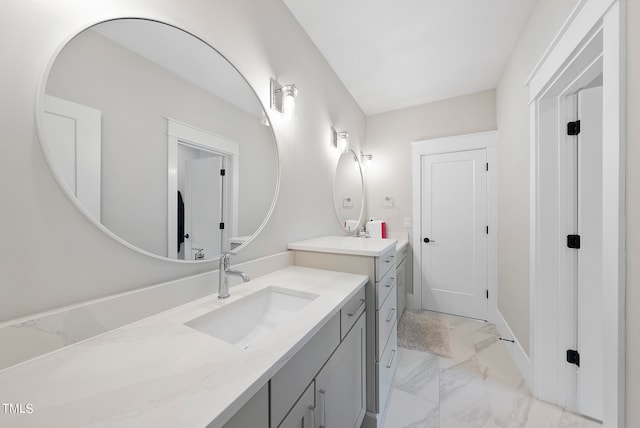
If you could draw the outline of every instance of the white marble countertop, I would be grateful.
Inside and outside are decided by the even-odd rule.
[[[295,250],[344,254],[368,256],[376,257],[380,255],[390,247],[396,245],[396,239],[370,238],[347,236],[326,236],[315,238],[288,244],[288,250]]]
[[[32,413],[10,414],[0,407],[0,427],[7,427],[205,427],[220,427],[258,391],[367,281],[366,276],[292,266],[231,288],[231,297],[221,301],[214,294],[4,370],[0,371],[0,403],[21,404],[23,411],[32,408]],[[184,325],[188,321],[272,285],[317,294],[316,298],[266,340],[257,340],[246,350],[217,339]]]

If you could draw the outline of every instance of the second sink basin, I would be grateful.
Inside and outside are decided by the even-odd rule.
[[[231,344],[247,349],[253,341],[270,334],[318,296],[314,294],[274,286],[270,286],[190,321],[184,324],[190,327]]]

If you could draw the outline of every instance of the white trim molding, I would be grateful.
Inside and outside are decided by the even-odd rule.
[[[175,196],[178,190],[178,145],[181,144],[203,150],[216,152],[227,156],[230,163],[228,168],[231,172],[231,193],[223,198],[231,202],[231,229],[230,236],[235,238],[238,234],[238,197],[240,143],[190,125],[167,118],[168,182],[167,190],[168,194],[168,236],[167,249],[169,258],[176,259],[178,255],[177,250],[177,200]]]
[[[573,393],[566,365],[562,359],[566,326],[576,322],[569,319],[573,311],[567,309],[569,296],[561,289],[567,257],[562,234],[565,226],[562,187],[563,153],[559,148],[566,137],[563,132],[572,110],[570,97],[596,77],[602,73],[603,99],[603,275],[602,282],[604,371],[603,402],[603,425],[611,428],[624,426],[625,408],[625,120],[625,17],[623,0],[581,0],[526,82],[529,90],[530,116],[530,307],[532,386],[535,397],[564,406],[571,403]]]
[[[489,322],[497,323],[498,319],[497,302],[498,291],[497,282],[497,152],[497,131],[485,132],[453,136],[412,142],[412,195],[414,224],[419,224],[421,205],[421,157],[429,155],[457,152],[478,149],[486,149],[487,161],[489,165],[487,176],[487,218],[489,229],[487,261],[488,265],[487,276],[487,282],[489,293],[487,318]],[[413,260],[413,293],[407,296],[408,307],[415,310],[422,308],[421,264],[421,233],[420,228],[414,226],[411,237]]]

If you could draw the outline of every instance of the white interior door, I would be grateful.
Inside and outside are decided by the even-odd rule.
[[[185,234],[190,235],[185,240],[185,252],[184,256],[186,260],[193,260],[200,249],[204,252],[203,258],[210,258],[221,253],[222,231],[219,224],[223,221],[222,212],[222,185],[220,171],[223,167],[223,156],[211,156],[187,161],[185,173]]]
[[[421,217],[422,307],[425,309],[487,320],[487,197],[486,149],[423,156],[421,160]]]
[[[46,95],[44,105],[44,125],[48,148],[58,173],[71,191],[88,211],[99,221],[101,220],[101,112],[93,108],[48,95]]]
[[[602,116],[602,86],[582,90],[578,94],[578,112],[581,128],[577,138],[577,173],[571,181],[577,188],[577,204],[576,229],[580,238],[580,248],[572,250],[577,254],[575,270],[577,274],[575,279],[577,304],[577,350],[580,355],[580,366],[576,368],[576,403],[578,412],[599,420],[603,418],[603,364],[602,267],[603,258],[602,247]]]

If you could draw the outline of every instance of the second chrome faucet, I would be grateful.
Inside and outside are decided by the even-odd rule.
[[[249,275],[243,272],[231,269],[229,259],[232,253],[223,253],[220,258],[219,269],[219,288],[218,299],[224,299],[230,297],[229,290],[229,284],[227,275],[238,276],[242,278],[243,282],[248,282],[250,279]]]

